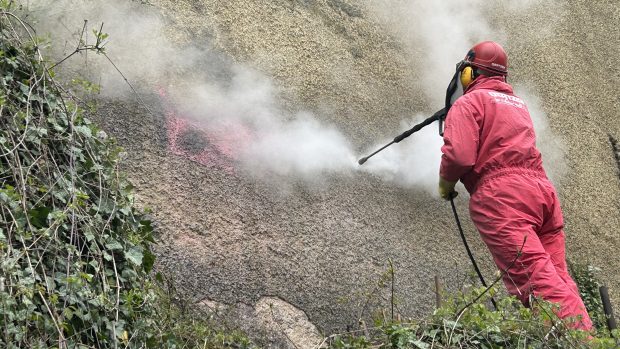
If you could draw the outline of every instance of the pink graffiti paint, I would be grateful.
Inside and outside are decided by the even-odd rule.
[[[209,167],[219,168],[230,174],[235,174],[235,168],[242,151],[248,146],[253,136],[251,130],[239,121],[233,120],[221,120],[213,121],[212,118],[188,117],[179,114],[168,100],[166,92],[161,88],[159,92],[166,108],[165,121],[167,130],[168,148],[172,154],[183,157]]]

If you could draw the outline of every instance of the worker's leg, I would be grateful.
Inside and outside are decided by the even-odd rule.
[[[565,239],[563,230],[552,234],[545,234],[541,236],[541,242],[549,255],[558,275],[570,289],[574,296],[567,299],[568,303],[564,303],[570,316],[580,318],[580,322],[576,323],[574,327],[590,330],[592,327],[592,323],[584,304],[580,296],[578,288],[576,284],[573,280],[568,271],[565,256]]]
[[[483,185],[473,194],[470,203],[470,214],[484,241],[492,254],[497,267],[505,273],[504,282],[509,292],[519,298],[525,305],[529,305],[530,293],[561,306],[558,314],[561,318],[583,316],[583,321],[574,325],[587,330],[592,327],[581,300],[575,293],[572,286],[566,283],[556,268],[550,255],[539,238],[538,233],[544,221],[544,214],[541,208],[547,202],[539,184],[534,180],[517,176],[503,176]],[[543,239],[551,243],[551,234]],[[557,246],[557,240],[550,245]],[[553,253],[558,257],[559,250]]]
[[[577,315],[581,317],[585,327],[592,328],[591,320],[588,315],[579,293],[578,287],[570,275],[568,271],[565,252],[565,235],[563,229],[564,222],[559,200],[554,187],[549,181],[542,180],[540,183],[541,187],[544,192],[544,196],[547,200],[543,208],[545,215],[542,227],[539,233],[539,237],[544,248],[550,256],[556,270],[558,274],[570,288],[578,301],[575,305],[576,308],[583,310]]]
[[[550,256],[553,264],[558,274],[577,296],[579,296],[579,291],[577,286],[568,271],[565,255],[565,234],[561,229],[559,232],[543,234],[540,235],[541,242],[544,248]]]

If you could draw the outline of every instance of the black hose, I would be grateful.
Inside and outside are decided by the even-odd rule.
[[[466,240],[456,208],[454,201],[454,197],[450,195],[450,201],[453,212],[460,235],[468,255],[479,278],[481,282],[484,287],[488,287],[486,283],[470,249]],[[497,307],[495,300],[491,297],[491,301],[496,311]]]

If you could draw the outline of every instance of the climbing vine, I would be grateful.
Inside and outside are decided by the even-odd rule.
[[[132,186],[119,171],[119,148],[106,134],[87,119],[76,98],[56,82],[50,63],[45,61],[39,49],[45,43],[36,38],[28,25],[8,11],[8,4],[3,4],[0,20],[0,166],[0,347],[12,348],[33,347],[108,347],[114,345],[132,346],[137,343],[148,343],[154,325],[149,317],[153,312],[154,293],[145,277],[153,266],[154,256],[148,247],[153,241],[151,224],[133,206]]]

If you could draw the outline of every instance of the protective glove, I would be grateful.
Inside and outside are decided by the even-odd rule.
[[[441,177],[440,176],[438,189],[440,197],[446,200],[449,200],[450,198],[454,198],[459,194],[454,189],[457,182],[455,180],[454,182],[448,181]]]

